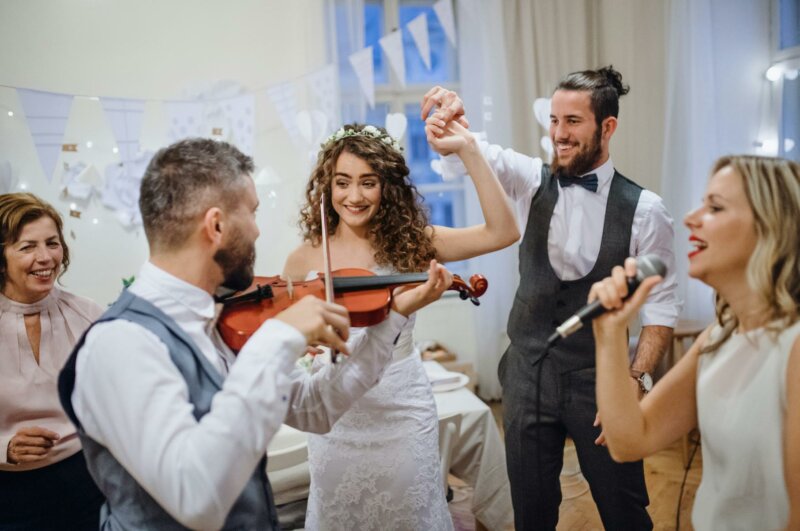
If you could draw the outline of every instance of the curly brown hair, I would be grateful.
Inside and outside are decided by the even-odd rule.
[[[399,272],[414,272],[424,270],[436,255],[431,233],[425,231],[429,225],[427,213],[422,205],[422,198],[409,177],[410,171],[402,155],[383,139],[392,139],[383,128],[373,126],[381,133],[377,138],[369,134],[348,136],[337,140],[331,140],[323,146],[306,188],[306,203],[301,210],[300,225],[304,239],[316,247],[321,241],[320,201],[322,192],[326,192],[325,212],[329,236],[335,234],[340,220],[331,202],[331,185],[339,156],[346,151],[364,160],[381,179],[381,199],[379,209],[370,223],[369,236],[375,252],[374,257],[377,265],[392,266]],[[359,124],[344,125],[344,131],[362,131],[367,126]]]

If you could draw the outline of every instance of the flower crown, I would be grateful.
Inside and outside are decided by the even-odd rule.
[[[403,149],[399,142],[390,135],[381,131],[377,128],[371,125],[367,125],[360,130],[342,127],[330,136],[323,142],[322,147],[324,149],[332,143],[337,142],[343,138],[361,136],[378,140],[389,146],[402,155]]]

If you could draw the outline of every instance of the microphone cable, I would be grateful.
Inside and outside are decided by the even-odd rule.
[[[556,343],[549,341],[538,363],[537,371],[536,384],[537,389],[536,396],[536,405],[535,409],[536,413],[536,454],[538,474],[538,505],[542,513],[543,506],[542,499],[544,491],[543,486],[543,474],[541,452],[541,396],[542,392],[541,388],[542,374],[542,370],[544,363],[550,352],[550,348]]]

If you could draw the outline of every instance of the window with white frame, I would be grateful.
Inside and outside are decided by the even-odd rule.
[[[433,8],[434,0],[364,0],[364,46],[372,46],[375,88],[375,106],[367,109],[365,115],[347,104],[343,104],[342,114],[344,122],[359,121],[384,126],[388,114],[401,113],[407,118],[407,128],[403,139],[406,161],[411,171],[412,180],[422,195],[432,224],[456,227],[464,225],[464,178],[444,182],[431,163],[439,157],[429,146],[425,138],[424,123],[420,118],[420,101],[430,87],[439,84],[458,91],[458,67],[456,50],[450,42]],[[398,28],[402,33],[405,67],[405,84],[398,79],[379,43],[380,39]],[[406,25],[421,14],[427,17],[430,51],[430,69],[426,66]],[[350,67],[346,57],[339,57],[340,77],[351,76]],[[337,30],[346,31],[337,20]]]
[[[782,156],[800,162],[800,0],[773,0],[775,37],[776,44],[773,63],[767,73],[768,78],[779,83],[781,110],[780,114],[778,152]]]

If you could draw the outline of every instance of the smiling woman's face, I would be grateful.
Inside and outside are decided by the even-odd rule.
[[[689,254],[689,275],[717,289],[729,279],[744,280],[748,264],[757,242],[754,214],[745,191],[743,178],[730,166],[724,166],[710,178],[702,205],[685,216],[684,222],[691,231],[690,242],[694,247]]]
[[[341,222],[352,228],[363,228],[367,226],[378,211],[381,200],[381,184],[379,175],[361,158],[345,150],[338,158],[331,186],[331,198],[334,209],[339,216]]]
[[[55,222],[49,216],[43,216],[24,225],[16,242],[6,245],[4,250],[6,266],[3,294],[14,301],[25,303],[32,303],[42,299],[50,292],[61,270],[63,255],[63,249]]]

